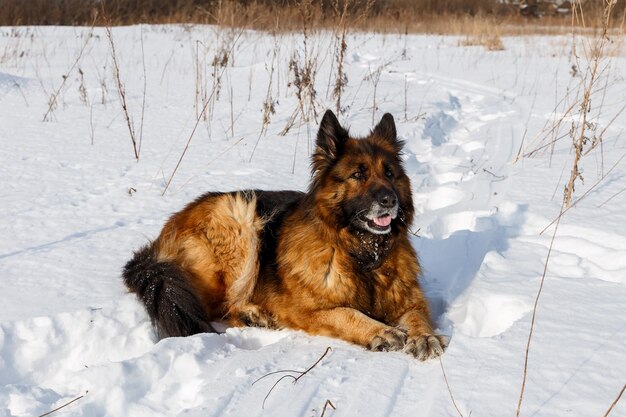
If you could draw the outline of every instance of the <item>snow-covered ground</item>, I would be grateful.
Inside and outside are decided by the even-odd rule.
[[[298,106],[288,67],[291,56],[304,61],[303,36],[264,34],[198,26],[138,26],[112,29],[118,63],[131,119],[142,149],[137,163],[114,79],[110,43],[103,28],[0,28],[0,416],[37,416],[81,397],[54,414],[78,416],[320,416],[328,399],[325,416],[457,416],[439,361],[420,363],[401,353],[372,353],[340,341],[297,332],[244,328],[156,342],[143,308],[122,286],[119,272],[133,250],[157,235],[165,219],[203,191],[247,188],[306,189],[309,177],[309,158],[317,123],[297,121],[284,137],[279,135]],[[534,304],[554,228],[540,233],[558,215],[573,156],[568,131],[577,118],[565,113],[578,93],[585,67],[582,43],[577,50],[582,60],[576,65],[569,36],[504,38],[505,51],[490,52],[479,46],[465,46],[455,37],[353,34],[347,38],[345,112],[339,117],[356,135],[366,133],[375,120],[387,111],[395,115],[399,134],[406,142],[405,157],[418,211],[413,242],[425,267],[422,282],[441,331],[452,336],[442,362],[456,405],[463,416],[514,416],[521,388],[525,349]],[[603,136],[603,145],[583,158],[584,183],[577,183],[576,197],[597,186],[561,220],[552,251],[530,351],[522,416],[603,416],[626,381],[626,168],[619,160],[626,152],[625,129],[626,65],[621,38],[614,39],[592,100],[590,135]],[[316,58],[316,99],[318,112],[335,105],[331,95],[336,70],[333,34],[321,33],[307,39],[307,53]],[[331,346],[332,350],[295,385],[286,378],[264,399],[281,374],[258,378],[278,370],[306,370]],[[221,87],[192,136],[203,98],[210,95],[217,75]],[[276,108],[263,135],[263,103],[270,99]],[[211,66],[218,51],[231,51],[227,67]],[[166,193],[162,194],[191,136],[189,146]],[[619,402],[610,415],[626,416],[626,401]]]

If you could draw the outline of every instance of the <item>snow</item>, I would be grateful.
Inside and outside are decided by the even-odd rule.
[[[310,177],[308,164],[317,123],[297,123],[284,137],[280,135],[297,106],[288,71],[289,57],[302,50],[302,35],[230,31],[213,26],[123,26],[112,31],[132,122],[140,133],[145,66],[145,104],[140,159],[136,162],[113,77],[110,47],[103,28],[0,27],[0,280],[0,417],[40,415],[83,396],[54,414],[76,416],[320,416],[327,399],[337,408],[325,410],[325,416],[457,416],[438,361],[420,363],[401,353],[373,353],[341,341],[297,332],[248,328],[156,341],[143,307],[121,286],[120,269],[136,248],[157,235],[166,218],[204,191],[252,188],[305,190]],[[386,111],[395,115],[399,136],[406,141],[404,156],[418,214],[412,228],[424,271],[422,282],[440,330],[452,338],[442,362],[455,401],[464,416],[512,416],[517,406],[532,310],[554,228],[541,232],[560,212],[562,191],[573,162],[568,136],[529,157],[516,158],[565,133],[576,118],[568,114],[553,137],[548,131],[571,104],[581,80],[570,73],[573,62],[570,37],[505,37],[505,51],[489,52],[478,46],[461,46],[458,37],[350,33],[345,66],[348,82],[342,101],[347,110],[339,118],[358,136],[372,128],[373,73],[382,67],[376,91],[376,122]],[[522,416],[603,416],[625,382],[626,368],[626,224],[623,157],[626,114],[620,113],[626,93],[622,39],[618,39],[602,73],[591,116],[597,132],[604,130],[604,145],[583,158],[584,183],[577,183],[576,198],[600,183],[561,220],[549,262],[530,352]],[[307,41],[318,65],[316,86],[319,111],[332,106],[333,35],[320,32]],[[213,83],[211,64],[217,50],[232,48],[232,60],[221,74],[221,88],[209,121],[200,122],[168,190],[162,195],[195,125],[197,113],[196,94],[209,96]],[[317,361],[329,346],[333,349],[296,384],[285,378],[268,394],[282,373],[258,379],[279,370],[303,371]],[[276,109],[263,136],[263,107],[269,92]],[[626,415],[626,402],[621,401],[610,415]],[[58,102],[45,119],[52,94]]]

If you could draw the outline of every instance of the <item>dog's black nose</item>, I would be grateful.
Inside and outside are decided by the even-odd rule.
[[[379,205],[385,208],[393,208],[397,203],[397,197],[394,191],[389,189],[380,189],[376,195],[376,199]]]

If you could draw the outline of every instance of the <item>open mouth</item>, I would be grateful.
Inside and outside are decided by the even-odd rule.
[[[368,223],[372,226],[376,227],[377,228],[384,229],[388,228],[391,223],[392,219],[391,215],[387,214],[379,217],[376,217],[370,220],[368,218]]]
[[[360,212],[358,217],[355,220],[356,225],[361,229],[374,234],[383,235],[391,232],[392,228],[392,222],[398,217],[399,207],[397,204],[392,207],[382,207],[376,202],[371,205],[369,210]]]
[[[387,233],[391,230],[390,226],[393,218],[390,214],[385,214],[380,216],[371,218],[368,217],[364,218],[365,225],[371,232],[381,234]]]

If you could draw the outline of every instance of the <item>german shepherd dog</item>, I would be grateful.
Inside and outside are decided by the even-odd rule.
[[[124,284],[144,303],[159,337],[182,336],[214,331],[210,321],[226,320],[230,325],[300,329],[312,334],[339,338],[376,351],[403,351],[421,360],[440,356],[448,345],[448,337],[434,334],[427,302],[417,282],[420,270],[418,259],[407,235],[414,213],[410,185],[399,156],[404,142],[398,140],[393,116],[386,114],[368,136],[360,139],[351,137],[332,112],[328,110],[322,119],[312,160],[312,181],[307,192],[254,190],[204,194],[168,220],[157,239],[136,252],[123,269]]]

